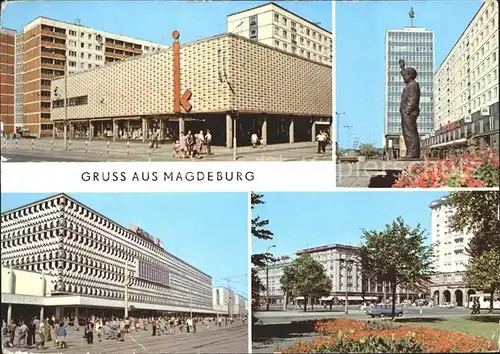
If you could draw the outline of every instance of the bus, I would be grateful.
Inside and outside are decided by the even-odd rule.
[[[489,309],[490,307],[491,294],[473,294],[469,296],[469,298],[468,307],[472,309],[474,301],[474,300],[479,301],[480,307],[482,309]],[[500,309],[500,293],[495,293],[494,296],[493,308],[496,309]]]

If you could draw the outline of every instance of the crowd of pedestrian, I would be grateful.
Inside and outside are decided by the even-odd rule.
[[[173,145],[173,159],[198,158],[202,158],[204,154],[207,156],[212,155],[211,145],[212,141],[212,136],[209,129],[205,135],[202,129],[198,134],[193,134],[190,130],[185,135],[183,131],[180,134],[180,139],[175,141]]]
[[[172,335],[183,332],[196,333],[198,328],[202,326],[208,329],[212,327],[225,327],[235,322],[234,317],[172,317],[166,316],[152,317],[102,318],[94,316],[85,319],[83,337],[88,345],[93,345],[95,336],[100,343],[103,339],[124,341],[126,333],[145,331],[151,331],[152,336]],[[73,322],[73,331],[80,331],[80,323],[77,315],[71,321],[68,316],[60,320],[53,317],[40,320],[36,317],[29,320],[21,318],[12,320],[10,324],[2,320],[2,334],[8,338],[3,344],[6,348],[27,348],[46,349],[49,341],[53,343],[55,348],[60,349],[68,348],[67,338],[68,332],[71,328],[70,323]],[[246,317],[237,319],[245,323]]]

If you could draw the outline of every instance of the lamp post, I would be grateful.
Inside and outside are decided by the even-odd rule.
[[[339,146],[339,134],[340,126],[339,121],[340,115],[344,115],[347,113],[343,112],[335,112],[336,118],[336,141]]]
[[[269,259],[266,255],[266,311],[269,311],[269,305],[270,307],[269,300]],[[266,251],[266,254],[268,254],[270,249],[276,247],[276,245],[272,245],[271,247],[270,245]]]
[[[341,127],[348,129],[348,143],[347,148],[350,149],[350,143],[351,129],[354,127],[351,125],[344,125]]]

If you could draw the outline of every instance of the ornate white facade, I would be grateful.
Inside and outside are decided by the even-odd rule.
[[[61,194],[3,213],[1,217],[2,266],[43,273],[56,277],[51,282],[51,296],[60,296],[65,299],[65,306],[73,305],[67,301],[68,297],[90,298],[93,305],[106,307],[124,303],[126,278],[125,269],[127,265],[129,275],[128,282],[129,305],[139,309],[151,309],[163,311],[191,311],[201,313],[212,313],[212,281],[211,277],[164,250],[159,243],[155,243],[149,235],[139,230],[127,229],[66,195]]]

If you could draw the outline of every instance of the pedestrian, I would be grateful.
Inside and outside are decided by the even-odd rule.
[[[254,148],[256,148],[259,141],[258,135],[255,133],[254,132],[251,136],[251,141],[253,149]]]
[[[36,348],[37,350],[41,348],[41,349],[45,349],[45,343],[46,339],[45,332],[46,332],[45,323],[42,321],[41,320],[37,328],[38,340],[37,342],[36,340]]]
[[[67,333],[66,328],[65,328],[63,323],[62,322],[59,326],[57,335],[58,343],[58,347],[59,349],[68,348],[66,340]]]
[[[222,326],[222,317],[219,317],[218,321],[219,327],[220,329]]]
[[[207,155],[212,155],[211,148],[211,144],[212,136],[209,129],[207,129],[207,133],[205,137],[205,142],[207,149]]]
[[[74,329],[75,331],[79,331],[79,320],[77,315],[75,315],[74,320]]]
[[[325,140],[325,136],[323,132],[324,131],[320,131],[316,138],[317,144],[317,153],[319,154],[324,152],[325,150],[324,144]]]
[[[25,348],[27,344],[28,335],[29,333],[29,329],[25,322],[23,321],[20,327],[19,333],[20,337],[19,347]]]
[[[92,344],[93,344],[93,331],[94,327],[92,322],[89,320],[87,320],[86,328],[86,332],[87,342],[89,345]]]
[[[193,331],[193,333],[197,333],[196,332],[197,319],[195,317],[192,321]]]
[[[152,326],[152,336],[156,336],[157,324],[157,323],[154,317],[153,317],[151,322]]]

